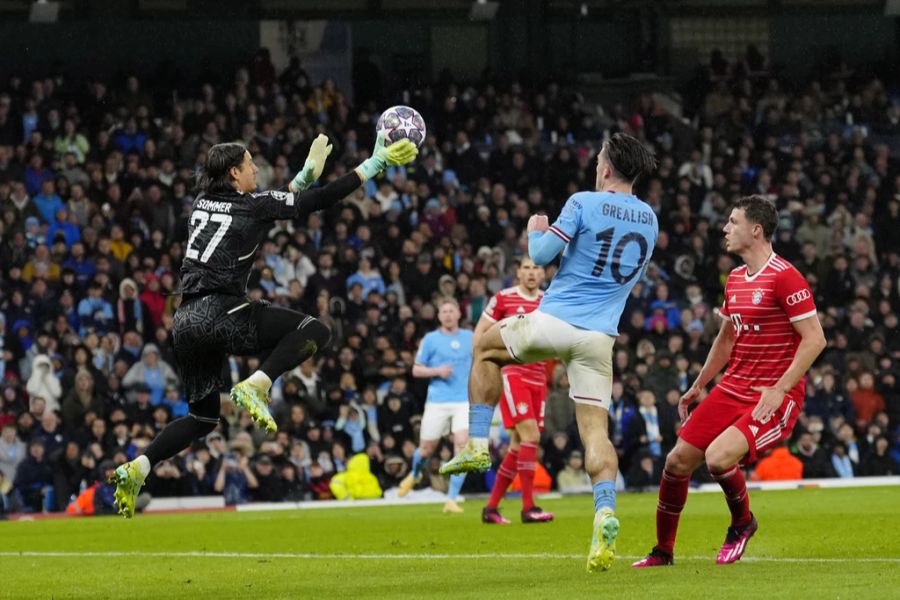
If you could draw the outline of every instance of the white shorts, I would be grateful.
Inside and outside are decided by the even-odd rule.
[[[518,362],[525,363],[554,358],[561,360],[566,367],[570,386],[569,394],[574,402],[601,406],[608,410],[611,402],[612,374],[612,354],[615,338],[603,333],[579,328],[551,315],[537,310],[530,313],[504,319],[500,324],[501,337],[510,355]]]
[[[468,420],[469,405],[468,401],[456,402],[441,402],[427,401],[422,418],[420,432],[420,440],[438,440],[448,433],[455,433],[462,430],[467,430],[469,425]]]

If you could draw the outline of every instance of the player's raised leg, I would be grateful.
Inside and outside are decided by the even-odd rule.
[[[488,438],[495,407],[499,400],[502,390],[501,367],[514,362],[503,341],[500,330],[503,323],[496,323],[477,341],[473,353],[473,359],[468,387],[469,405],[469,440],[465,447],[451,460],[440,468],[440,473],[446,475],[458,474],[474,471],[482,472],[491,468],[491,460],[488,448]]]
[[[741,558],[746,548],[746,544],[758,529],[758,524],[750,509],[750,503],[745,478],[739,464],[740,460],[749,452],[750,447],[745,434],[735,426],[731,426],[715,439],[706,451],[705,458],[711,476],[721,486],[731,513],[731,524],[728,528],[725,539],[716,559],[717,564],[729,564],[735,562]]]
[[[254,312],[250,317],[256,321],[259,346],[264,352],[269,351],[268,356],[258,370],[232,388],[230,394],[233,401],[249,412],[255,422],[270,431],[275,431],[277,426],[269,411],[269,391],[273,381],[283,373],[296,367],[318,351],[326,347],[331,337],[330,329],[314,317],[284,308],[267,305],[257,306],[252,304],[245,309]]]
[[[618,457],[608,435],[608,410],[599,404],[578,402],[576,406],[576,418],[581,438],[585,448],[585,468],[591,478],[593,488],[595,513],[593,525],[593,532],[587,567],[589,571],[608,570],[612,564],[615,554],[615,541],[619,531],[619,522],[615,514],[616,493],[615,482],[618,466]]]

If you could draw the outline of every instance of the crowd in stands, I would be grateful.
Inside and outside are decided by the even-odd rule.
[[[333,329],[332,347],[283,376],[272,390],[278,432],[266,435],[224,396],[221,428],[176,457],[156,466],[144,489],[154,497],[223,494],[228,503],[380,496],[406,476],[417,437],[428,381],[410,377],[420,337],[437,326],[434,299],[453,295],[462,307],[464,326],[474,326],[491,295],[514,283],[515,262],[526,250],[524,224],[534,211],[555,216],[571,192],[593,189],[596,156],[605,135],[622,130],[644,139],[660,157],[659,171],[639,183],[638,192],[658,214],[661,231],[652,264],[629,298],[616,347],[611,426],[624,486],[638,490],[655,485],[679,427],[677,404],[703,363],[718,327],[724,280],[738,259],[723,251],[721,228],[734,198],[753,192],[771,197],[781,212],[774,248],[807,276],[813,288],[829,345],[808,377],[806,406],[790,442],[755,465],[755,478],[881,476],[900,472],[900,289],[900,163],[878,134],[900,134],[900,104],[879,80],[847,72],[798,84],[772,74],[758,56],[730,65],[719,56],[706,68],[692,120],[673,117],[648,94],[603,108],[555,82],[530,88],[514,82],[459,84],[449,79],[407,91],[430,128],[416,163],[371,181],[339,206],[301,222],[277,222],[257,254],[248,294],[315,315]],[[396,98],[356,90],[357,104],[330,81],[313,83],[297,61],[278,74],[263,51],[228,81],[177,89],[148,89],[136,75],[114,81],[8,77],[0,98],[0,511],[113,512],[109,469],[139,454],[167,422],[187,413],[173,355],[171,331],[195,178],[212,143],[240,140],[255,156],[260,189],[284,187],[301,166],[314,134],[327,132],[335,147],[323,179],[335,178],[365,158],[374,140],[374,120]],[[564,369],[552,372],[538,479],[546,489],[588,490]],[[447,490],[436,469],[452,450],[446,443],[432,460],[423,486]],[[259,365],[255,358],[229,360],[230,381],[242,380]],[[470,475],[465,491],[486,491],[486,478]],[[498,433],[494,450],[501,452],[507,439]]]

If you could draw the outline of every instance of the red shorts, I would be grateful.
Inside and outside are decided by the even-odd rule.
[[[740,463],[745,464],[755,461],[760,454],[778,445],[780,441],[789,436],[803,406],[803,395],[793,392],[786,395],[782,404],[770,419],[763,423],[752,418],[752,412],[757,404],[739,400],[723,391],[719,386],[715,386],[712,390],[690,415],[679,433],[679,437],[703,451],[723,432],[730,426],[736,427],[746,437],[749,447],[749,452]]]
[[[504,427],[511,430],[517,423],[534,418],[537,422],[539,430],[543,431],[544,421],[545,402],[547,393],[547,387],[545,383],[536,383],[517,374],[510,374],[502,373],[503,391],[500,401],[500,406]]]

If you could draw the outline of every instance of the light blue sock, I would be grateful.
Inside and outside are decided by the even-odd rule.
[[[463,474],[451,475],[449,484],[448,497],[451,500],[455,500],[459,495],[459,493],[464,483],[466,475],[464,472]]]
[[[595,512],[599,512],[604,507],[609,508],[614,511],[615,510],[616,496],[615,482],[611,480],[602,480],[593,484],[593,488]]]
[[[490,428],[494,413],[494,407],[487,404],[476,404],[474,403],[469,405],[469,436],[472,438],[486,438],[489,436]]]
[[[427,457],[422,457],[419,449],[416,447],[412,461],[412,472],[414,477],[418,477],[420,474],[422,469],[426,463],[428,459]]]

